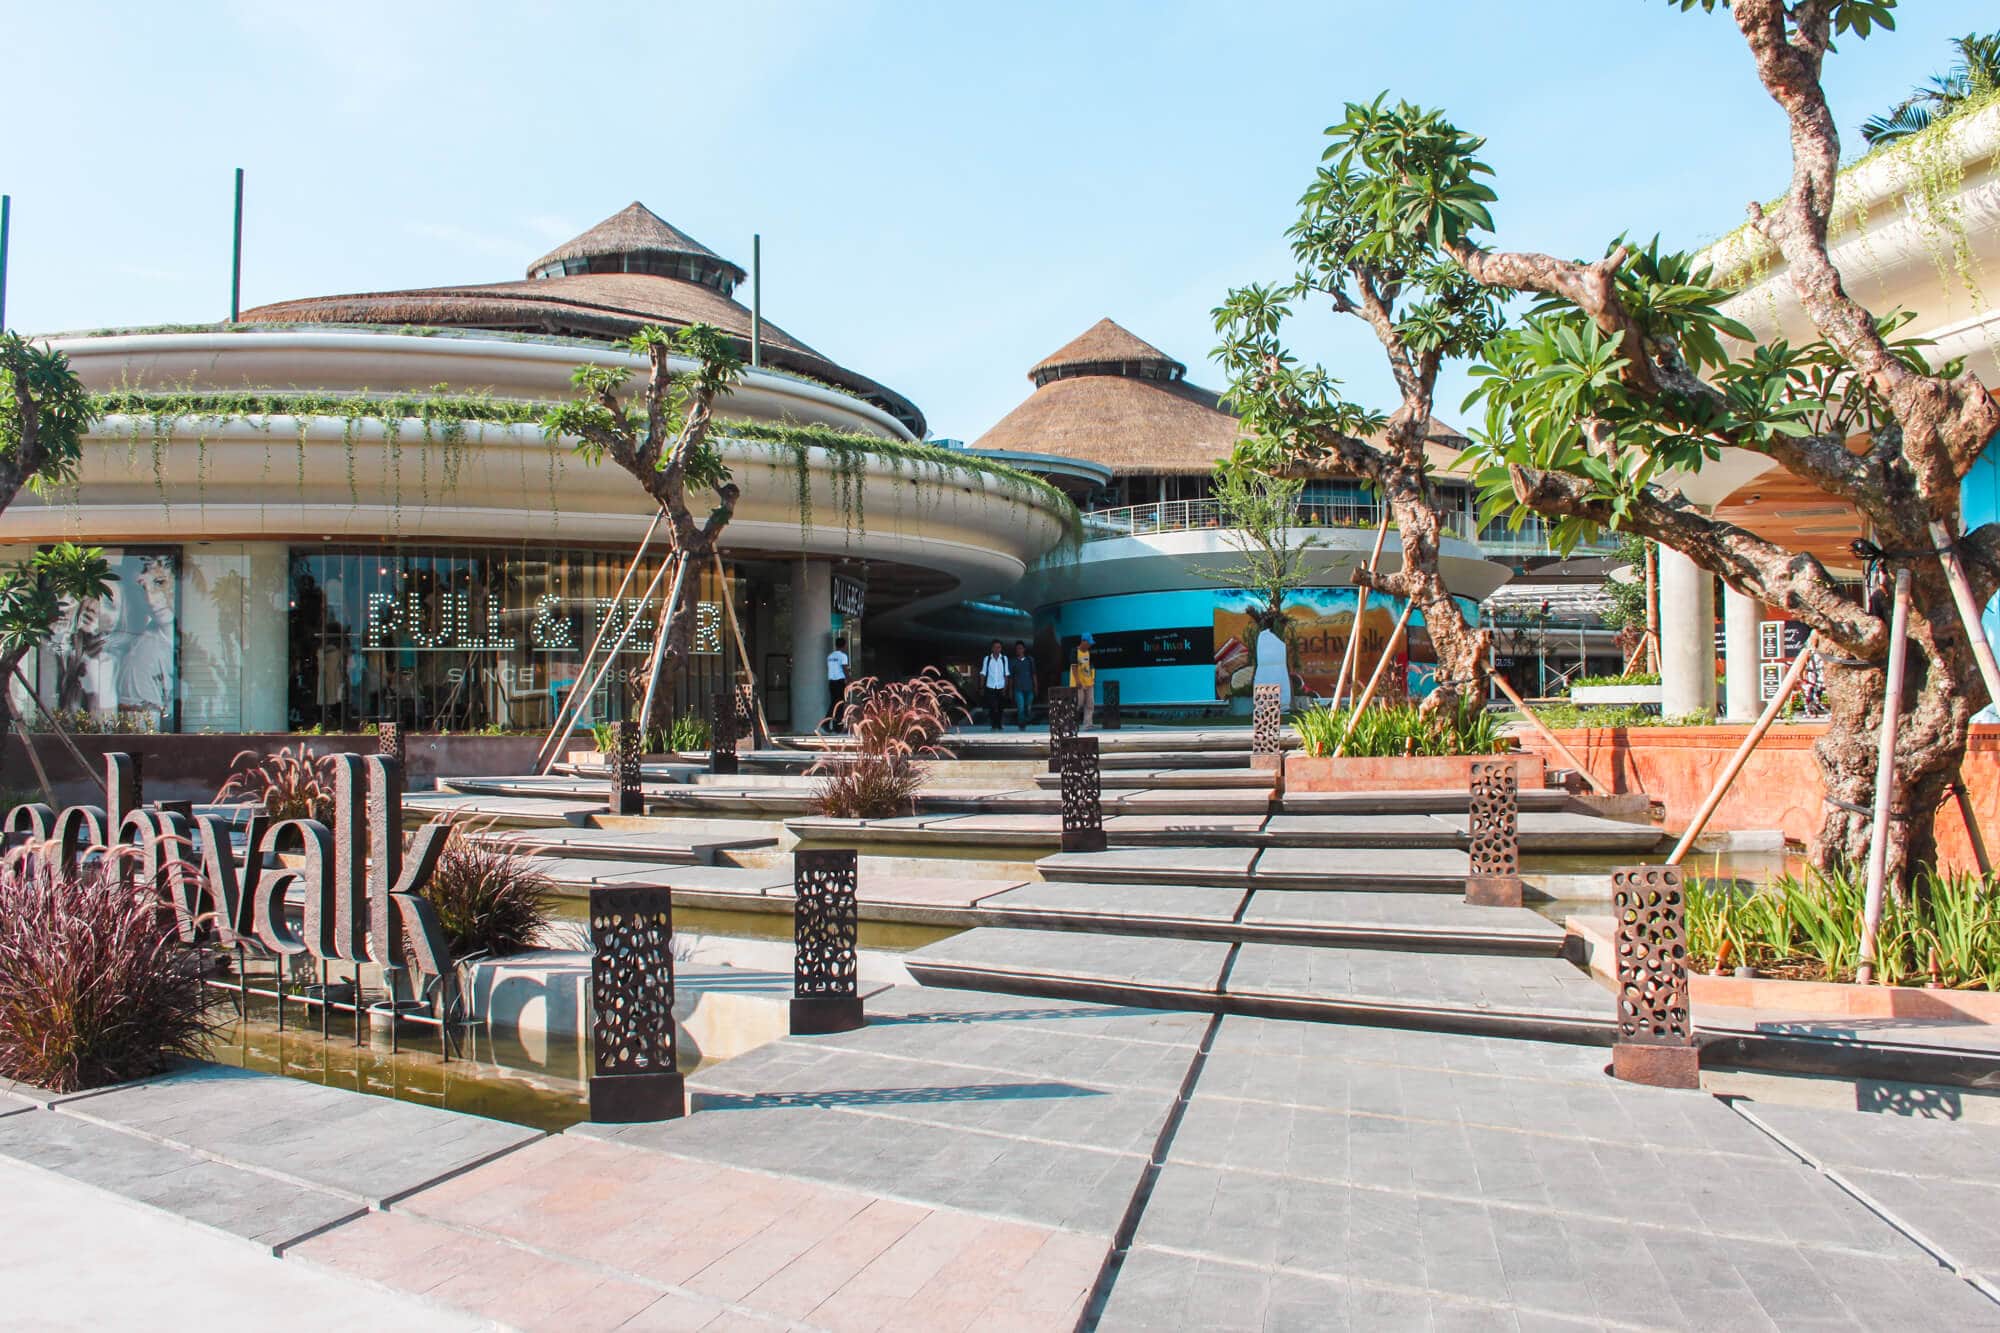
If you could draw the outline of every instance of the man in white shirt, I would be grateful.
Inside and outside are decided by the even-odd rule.
[[[848,683],[849,657],[846,650],[848,641],[842,636],[836,639],[834,648],[828,655],[826,661],[829,701],[828,713],[820,724],[823,728],[830,723],[833,729],[838,731],[843,729],[844,719],[842,715]]]
[[[1002,730],[1002,716],[1008,697],[1008,690],[1012,667],[999,639],[991,641],[989,652],[981,665],[981,677],[990,718],[991,730],[996,733]]]

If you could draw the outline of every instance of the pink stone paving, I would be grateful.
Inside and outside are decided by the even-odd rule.
[[[290,1255],[526,1328],[714,1329],[803,1323],[836,1330],[1065,1329],[1073,1327],[1108,1247],[1106,1239],[940,1209],[578,1137],[556,1135],[293,1247]]]

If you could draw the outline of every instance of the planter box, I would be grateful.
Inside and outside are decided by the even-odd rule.
[[[1538,755],[1391,757],[1312,757],[1292,752],[1284,757],[1284,784],[1286,793],[1417,790],[1469,790],[1470,766],[1475,759],[1506,758],[1516,763],[1520,787],[1529,791],[1544,787],[1545,761]]]
[[[1574,686],[1569,693],[1570,702],[1579,705],[1659,705],[1662,701],[1662,686],[1657,684]]]

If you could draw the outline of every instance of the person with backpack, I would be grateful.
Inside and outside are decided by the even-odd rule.
[[[989,652],[980,666],[980,678],[983,688],[992,731],[997,733],[1003,730],[1003,712],[1007,700],[1011,668],[1009,659],[1003,651],[1002,642],[998,639],[991,641]]]

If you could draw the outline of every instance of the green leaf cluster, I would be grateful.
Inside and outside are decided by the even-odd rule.
[[[39,494],[74,479],[81,456],[81,441],[97,415],[92,398],[74,373],[64,352],[44,344],[39,346],[12,332],[0,332],[0,459],[26,474],[19,479]],[[0,508],[13,497],[0,497]]]

